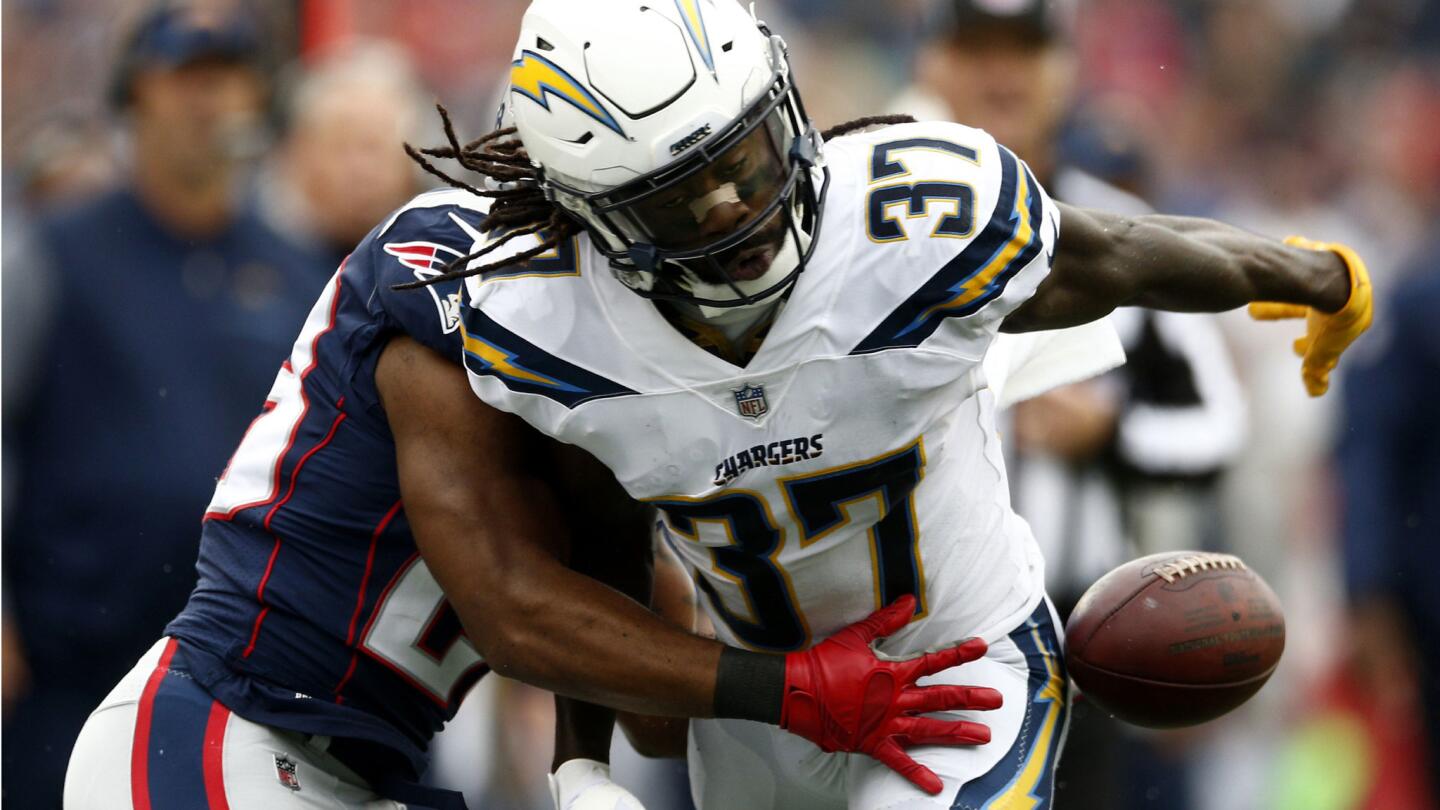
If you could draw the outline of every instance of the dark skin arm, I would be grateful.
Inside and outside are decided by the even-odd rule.
[[[1259,300],[1302,304],[1329,313],[1343,308],[1349,295],[1349,277],[1343,261],[1333,253],[1296,248],[1208,219],[1154,215],[1129,217],[1057,203],[1061,210],[1061,226],[1052,271],[1031,298],[1004,319],[1002,332],[1022,332],[1073,326],[1100,318],[1119,306],[1139,306],[1176,311],[1225,311]]]
[[[599,490],[589,485],[594,481],[611,479],[592,456],[573,446],[550,442],[551,464],[559,499],[565,504],[571,541],[568,567],[613,588],[642,604],[652,603],[652,566],[653,509],[641,508],[616,491],[617,483]],[[613,709],[557,694],[555,698],[556,722],[552,772],[568,761],[579,758],[608,763],[616,714]],[[682,718],[653,718],[654,722],[685,724]]]
[[[689,632],[695,631],[697,612],[694,586],[685,568],[661,541],[655,543],[653,587],[650,604],[653,612]],[[643,756],[654,758],[685,758],[687,751],[688,718],[681,718],[620,713],[617,718],[632,747]]]
[[[716,675],[722,644],[684,632],[619,592],[565,566],[568,505],[557,496],[550,459],[554,447],[518,419],[486,406],[472,393],[462,369],[410,339],[398,336],[384,349],[375,378],[395,437],[401,490],[417,544],[471,639],[495,672],[571,697],[643,714],[712,717]],[[585,480],[596,497],[615,488],[609,474]],[[586,541],[602,545],[611,539],[591,534]],[[584,469],[567,473],[585,479]]]
[[[565,763],[573,759],[586,759],[609,764],[610,748],[616,715],[613,709],[559,695],[555,695],[555,742],[551,768],[552,773]]]

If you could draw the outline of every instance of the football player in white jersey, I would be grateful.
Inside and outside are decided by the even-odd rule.
[[[701,808],[1045,808],[1066,726],[1068,694],[1056,623],[1043,593],[1043,562],[1027,527],[1011,510],[982,359],[998,333],[1084,324],[1123,304],[1212,312],[1251,303],[1256,317],[1306,317],[1301,376],[1313,395],[1323,393],[1340,352],[1370,323],[1370,290],[1363,263],[1347,248],[1295,239],[1283,245],[1210,220],[1158,216],[1124,217],[1054,203],[1020,160],[983,132],[955,124],[867,118],[820,135],[806,118],[781,40],[731,0],[536,0],[526,14],[514,56],[509,104],[515,127],[424,154],[457,161],[495,182],[483,187],[450,181],[494,200],[485,237],[438,282],[465,277],[464,358],[473,391],[490,407],[454,404],[433,414],[434,454],[461,456],[447,478],[496,482],[457,501],[488,517],[463,543],[422,543],[422,550],[466,624],[515,594],[503,572],[523,572],[535,557],[506,541],[511,533],[542,538],[556,505],[513,483],[526,464],[524,424],[595,456],[634,500],[659,506],[671,545],[690,568],[724,646],[674,632],[595,587],[560,602],[531,597],[523,634],[473,629],[494,666],[545,684],[559,668],[539,636],[583,622],[588,629],[564,653],[593,663],[587,684],[564,686],[578,697],[630,708],[703,717],[690,723],[692,789]],[[914,716],[940,708],[929,696],[895,699],[889,674],[866,678],[865,695],[909,712],[886,726],[844,725],[814,709],[842,669],[810,657],[817,643],[865,646],[846,625],[883,606],[878,651],[898,661],[978,637],[990,644],[983,659],[932,676],[933,696],[966,694],[973,710]],[[419,412],[445,383],[398,345],[380,371],[405,379]],[[989,724],[988,745],[929,746],[957,739],[955,721]],[[607,662],[607,649],[641,649],[624,670]],[[650,701],[628,694],[637,670],[649,675]]]

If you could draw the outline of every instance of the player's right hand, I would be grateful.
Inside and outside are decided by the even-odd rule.
[[[1002,706],[1002,695],[992,688],[949,685],[916,687],[917,679],[984,656],[988,645],[975,637],[952,647],[902,660],[880,658],[871,643],[902,629],[914,614],[915,598],[909,594],[807,650],[787,654],[781,727],[815,742],[822,750],[868,753],[930,794],[938,794],[944,785],[938,776],[906,755],[904,748],[916,745],[977,745],[990,741],[990,727],[969,721],[950,721],[920,716],[925,713],[958,710],[991,710]]]

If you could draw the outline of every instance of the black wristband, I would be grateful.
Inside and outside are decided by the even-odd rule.
[[[752,652],[727,646],[722,650],[717,671],[714,701],[715,717],[745,719],[779,725],[781,717],[785,679],[785,656]]]

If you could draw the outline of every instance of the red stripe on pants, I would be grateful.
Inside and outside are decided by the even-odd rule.
[[[226,707],[217,701],[212,704],[204,735],[203,768],[204,785],[209,810],[229,810],[224,785],[223,762],[223,751],[225,734],[230,714]]]
[[[148,779],[148,753],[155,695],[169,670],[169,666],[178,645],[174,638],[167,641],[160,659],[147,681],[138,708],[135,731],[132,746],[131,777],[132,802],[134,810],[151,810]]]

